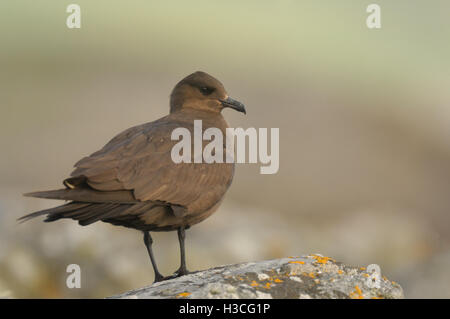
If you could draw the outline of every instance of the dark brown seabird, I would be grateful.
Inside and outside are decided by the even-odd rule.
[[[221,82],[204,72],[196,72],[181,80],[172,91],[170,99],[170,114],[155,121],[132,127],[117,135],[101,149],[77,162],[70,178],[64,180],[65,189],[35,192],[24,195],[33,197],[65,200],[70,202],[60,206],[32,213],[18,219],[22,221],[46,214],[45,223],[65,218],[77,220],[80,225],[84,226],[100,221],[144,231],[144,242],[148,251],[155,274],[155,282],[187,274],[184,243],[185,237],[185,229],[204,220],[216,211],[232,181],[234,170],[234,163],[175,163],[171,157],[172,147],[180,141],[171,139],[172,130],[180,127],[188,129],[194,138],[194,120],[202,120],[202,130],[217,128],[226,136],[227,123],[220,112],[227,107],[246,113],[243,104],[229,97]],[[174,275],[164,278],[158,270],[152,250],[152,238],[149,231],[173,231],[177,230],[180,247],[181,265]],[[226,154],[225,143],[223,153]]]

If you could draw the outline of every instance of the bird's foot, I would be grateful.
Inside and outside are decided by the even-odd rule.
[[[172,276],[172,278],[175,278],[190,274],[193,274],[199,272],[199,270],[197,271],[189,271],[186,269],[179,268]]]
[[[161,282],[164,281],[176,278],[178,276],[172,275],[170,276],[162,276],[156,277],[153,283]]]
[[[155,275],[155,278],[154,283],[168,280],[177,278],[191,273],[185,269],[184,270],[180,269],[178,269],[175,273],[169,276],[162,276],[161,274]]]
[[[163,281],[173,279],[184,276],[185,275],[192,274],[197,272],[199,271],[192,271],[194,272],[189,271],[185,268],[180,267],[180,268],[171,275],[169,276],[163,276],[160,274],[156,274],[154,283]]]
[[[159,273],[155,274],[155,279],[153,283],[155,283],[163,281],[168,279],[168,278],[163,276]]]
[[[179,277],[189,274],[193,273],[189,271],[185,268],[181,267],[171,276],[175,276],[173,277],[175,278]]]

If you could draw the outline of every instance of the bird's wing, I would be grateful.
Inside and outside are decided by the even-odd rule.
[[[172,147],[180,141],[171,141],[171,135],[173,130],[183,125],[163,118],[160,120],[131,128],[123,132],[114,138],[100,150],[76,163],[72,176],[83,176],[87,178],[86,182],[94,189],[100,191],[112,191],[131,190],[138,201],[160,201],[186,207],[203,195],[208,194],[212,200],[215,196],[217,201],[222,197],[231,182],[234,168],[232,164],[226,163],[174,163],[171,157]]]

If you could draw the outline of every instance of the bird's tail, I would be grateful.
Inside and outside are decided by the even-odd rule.
[[[48,209],[43,210],[32,213],[19,218],[19,222],[24,222],[28,220],[39,216],[46,215],[44,222],[50,222],[65,218],[76,220],[83,226],[88,225],[97,221],[117,216],[129,209],[134,205],[132,204],[108,203],[97,203],[75,202],[70,202],[66,204]]]
[[[18,219],[20,223],[39,216],[46,215],[45,222],[49,222],[64,218],[70,218],[79,221],[79,225],[87,225],[96,221],[115,216],[125,211],[137,203],[131,191],[119,191],[101,192],[86,188],[75,188],[73,189],[68,188],[56,190],[41,191],[24,194],[23,196],[71,201],[66,204],[52,208],[39,211],[23,216]]]
[[[97,191],[90,188],[77,188],[73,189],[67,188],[65,189],[60,189],[54,190],[33,192],[24,194],[24,196],[41,198],[52,199],[68,200],[76,202],[103,203],[107,202],[126,203],[136,203],[136,200],[133,195],[132,191],[127,190],[117,191]]]
[[[18,218],[18,221],[22,223],[38,216],[47,215],[47,218],[43,221],[48,222],[53,221],[59,219],[64,217],[62,216],[70,216],[70,212],[71,213],[85,207],[89,205],[89,203],[76,203],[72,202],[60,206],[35,212]],[[48,198],[47,196],[43,198]],[[44,193],[46,192],[41,192]]]
[[[32,192],[23,194],[23,196],[32,197],[42,198],[53,199],[60,199],[64,200],[69,199],[68,196],[72,195],[72,193],[70,189],[57,189],[59,190],[40,191],[36,192]]]

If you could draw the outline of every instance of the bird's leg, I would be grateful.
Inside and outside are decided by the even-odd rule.
[[[154,271],[155,277],[155,281],[153,282],[158,282],[164,280],[164,278],[159,271],[157,267],[155,259],[153,254],[152,247],[153,241],[149,231],[145,231],[144,234],[144,242],[146,246],[148,253],[150,257],[151,261]]]
[[[186,267],[185,252],[185,227],[181,226],[183,227],[178,228],[177,233],[178,231],[178,238],[180,246],[180,251],[181,263],[179,268],[175,273],[177,277],[185,275],[189,273],[189,272]]]

